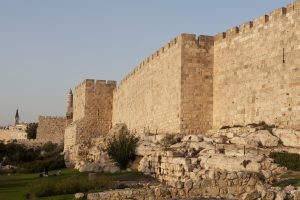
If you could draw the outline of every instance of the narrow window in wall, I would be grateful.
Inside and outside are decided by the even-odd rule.
[[[283,47],[283,63],[285,63],[285,49]]]

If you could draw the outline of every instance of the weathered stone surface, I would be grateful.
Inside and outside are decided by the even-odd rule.
[[[273,129],[273,133],[282,141],[283,145],[293,147],[300,147],[300,131],[291,130],[283,129]]]
[[[64,136],[66,125],[67,119],[64,117],[50,117],[40,116],[39,119],[37,131],[36,140],[37,140],[44,143],[50,141],[53,143],[61,143],[61,145],[64,141]]]
[[[260,196],[260,194],[256,191],[250,193],[246,193],[242,196],[242,200],[257,200]]]
[[[258,131],[253,133],[248,137],[257,138],[261,145],[267,147],[274,147],[278,145],[278,141],[279,141],[278,137],[273,136],[268,130],[258,130]]]
[[[85,196],[84,193],[76,193],[75,195],[75,199],[80,199],[84,197]]]

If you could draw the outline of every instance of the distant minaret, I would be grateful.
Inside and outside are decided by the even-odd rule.
[[[20,118],[19,115],[18,109],[16,110],[15,119],[15,125],[18,125],[19,123]]]
[[[73,117],[73,94],[71,88],[67,96],[67,110],[66,115],[67,119],[72,119]]]

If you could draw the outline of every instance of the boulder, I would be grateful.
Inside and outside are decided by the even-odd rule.
[[[85,194],[83,193],[76,193],[75,195],[75,199],[80,199],[84,198]]]
[[[258,130],[258,131],[251,134],[250,137],[254,138],[252,139],[256,138],[258,139],[262,146],[269,147],[274,147],[278,145],[279,139],[279,138],[273,135],[267,130]]]
[[[291,130],[285,129],[273,129],[273,133],[281,140],[284,146],[295,147],[300,147],[300,131]]]
[[[291,193],[292,197],[296,200],[300,199],[300,190],[295,190],[291,191]]]
[[[252,133],[248,135],[249,134],[243,134],[245,135],[233,137],[230,141],[231,143],[244,145],[251,146],[258,146],[273,147],[277,146],[279,141],[279,138],[273,135],[267,130],[259,130],[257,131]]]

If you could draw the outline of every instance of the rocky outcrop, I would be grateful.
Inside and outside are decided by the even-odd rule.
[[[65,161],[67,166],[77,169],[82,172],[88,171],[91,172],[106,172],[113,173],[121,171],[116,163],[112,161],[107,153],[107,147],[109,139],[116,135],[120,134],[122,132],[129,132],[125,124],[117,124],[111,129],[107,135],[103,135],[91,138],[92,139],[82,141],[82,143],[75,145],[71,146],[68,150],[65,151]]]
[[[274,135],[278,137],[281,141],[284,146],[293,147],[300,147],[300,131],[291,130],[285,129],[273,129],[273,131]]]
[[[270,187],[270,183],[276,181],[278,174],[286,173],[286,168],[278,166],[272,159],[268,157],[271,151],[279,151],[288,149],[292,151],[296,148],[281,146],[289,144],[283,140],[283,131],[279,129],[275,129],[247,126],[249,127],[238,127],[219,130],[211,130],[205,135],[182,135],[178,134],[173,137],[169,135],[145,134],[140,136],[140,141],[136,150],[138,170],[154,177],[164,184],[158,187],[146,186],[140,188],[112,191],[100,193],[89,194],[87,198],[93,200],[100,199],[124,199],[128,198],[143,199],[162,199],[180,197],[180,198],[197,197],[222,197],[228,199],[281,199],[287,197],[293,198],[300,194],[296,189],[282,190]],[[128,131],[125,124],[119,124],[111,129],[107,136],[95,138],[88,144],[81,146],[74,146],[66,156],[69,156],[76,168],[82,171],[96,171],[113,172],[118,171],[117,165],[111,161],[106,152],[107,142],[112,136],[124,131]],[[163,190],[158,192],[157,187]],[[291,134],[294,138],[296,134]]]

